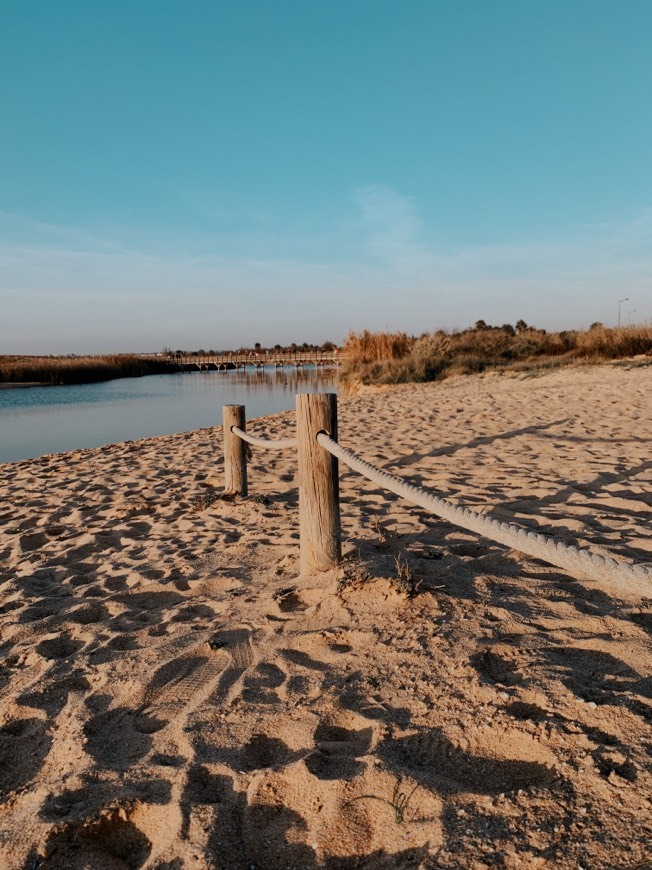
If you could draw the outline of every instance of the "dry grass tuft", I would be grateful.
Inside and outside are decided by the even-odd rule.
[[[403,359],[410,350],[414,340],[410,338],[404,333],[373,333],[366,330],[359,334],[351,332],[346,339],[343,350],[346,354],[365,364],[383,362]]]

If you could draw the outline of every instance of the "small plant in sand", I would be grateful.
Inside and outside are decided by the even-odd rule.
[[[347,806],[359,800],[375,800],[384,803],[394,809],[396,824],[402,824],[405,820],[405,812],[412,797],[418,788],[418,784],[414,786],[410,794],[406,796],[405,792],[401,791],[401,780],[399,776],[395,784],[391,800],[375,795],[370,794],[360,795],[345,802],[342,806]]]
[[[202,493],[191,500],[191,505],[194,510],[201,511],[208,508],[218,501],[231,501],[235,500],[235,494],[222,492],[211,489]]]
[[[270,498],[261,494],[253,494],[248,496],[248,500],[253,503],[263,505],[269,505],[271,502]]]
[[[368,582],[372,579],[370,573],[363,568],[360,560],[347,564],[342,568],[340,577],[338,578],[337,591],[338,595],[348,589],[353,589],[362,585]]]
[[[227,502],[239,502],[246,501],[254,504],[267,505],[271,503],[269,498],[261,494],[253,494],[244,498],[237,493],[220,491],[213,489],[209,489],[192,499],[190,503],[193,509],[199,511],[205,510],[218,501]]]
[[[406,557],[401,552],[395,557],[396,576],[392,578],[392,585],[400,592],[404,593],[407,597],[411,598],[415,596],[421,583],[414,578],[412,571]]]
[[[374,521],[374,530],[378,537],[378,543],[374,546],[379,550],[388,550],[396,543],[399,537],[396,531],[382,526],[380,520],[377,516]]]

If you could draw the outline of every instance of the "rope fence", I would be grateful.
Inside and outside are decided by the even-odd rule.
[[[562,569],[578,579],[587,579],[610,587],[620,598],[652,598],[652,566],[629,563],[572,546],[510,523],[502,522],[451,502],[422,487],[415,486],[370,464],[337,442],[337,406],[335,394],[297,395],[297,438],[268,440],[248,435],[245,429],[243,406],[224,406],[225,463],[226,490],[246,494],[246,442],[269,449],[284,449],[296,446],[298,451],[301,573],[334,568],[341,558],[341,542],[338,476],[338,459],[367,479],[451,523],[473,533]],[[230,488],[240,473],[226,466],[235,461],[244,463],[244,490]],[[240,445],[239,452],[226,452],[231,438]],[[230,424],[227,437],[227,419],[238,415],[239,423]]]
[[[231,431],[241,439],[251,445],[260,447],[264,449],[287,449],[297,447],[298,442],[296,438],[278,439],[264,439],[250,434],[236,426],[232,426]]]

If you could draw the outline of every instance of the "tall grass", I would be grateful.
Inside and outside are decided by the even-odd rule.
[[[393,334],[389,333],[371,333],[366,330],[359,334],[350,333],[345,343],[344,349],[347,355],[359,362],[365,364],[383,362],[390,360],[402,359],[409,353],[413,340],[404,333]]]
[[[14,383],[73,384],[97,382],[124,377],[131,377],[168,372],[176,369],[167,359],[155,357],[151,358],[130,354],[84,357],[18,357],[6,356],[0,357],[0,383]]]
[[[473,328],[451,333],[442,330],[412,338],[402,333],[350,333],[343,346],[344,365],[341,375],[344,385],[351,387],[356,384],[393,383],[436,380],[455,374],[469,374],[491,369],[526,369],[543,368],[581,362],[600,362],[642,355],[649,356],[652,364],[652,326],[609,328],[596,324],[587,331],[578,330],[553,333],[527,326],[521,320],[516,328],[508,324],[500,327],[491,327],[480,321]]]

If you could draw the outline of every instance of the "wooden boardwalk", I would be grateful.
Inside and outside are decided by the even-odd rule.
[[[268,368],[281,369],[288,366],[300,369],[307,367],[338,367],[341,363],[341,354],[337,351],[304,351],[300,352],[279,352],[207,354],[174,354],[170,357],[183,371],[221,371],[254,369],[261,370]]]

